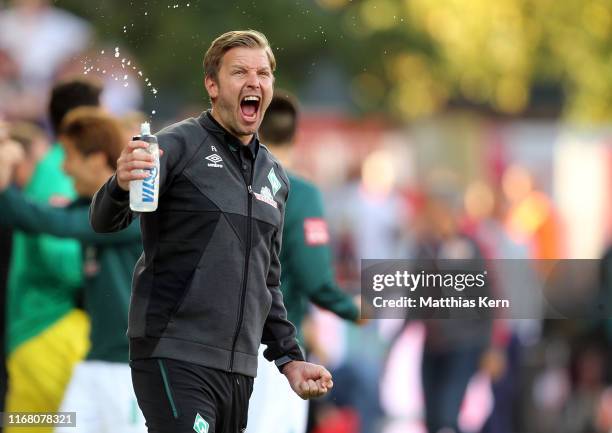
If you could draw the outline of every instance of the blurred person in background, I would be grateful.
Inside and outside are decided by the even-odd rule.
[[[0,10],[0,52],[4,52],[5,56],[0,55],[0,64],[10,62],[14,71],[12,85],[6,89],[5,97],[0,98],[0,110],[10,119],[26,119],[39,122],[44,120],[49,91],[60,67],[87,47],[91,37],[90,25],[82,19],[59,8],[52,6],[48,0],[12,0],[10,8]]]
[[[22,122],[10,124],[0,120],[0,146],[11,141],[16,145],[21,147],[24,155],[20,164],[16,167],[12,182],[19,188],[23,188],[30,178],[36,164],[46,150],[48,145],[44,132],[34,125]],[[4,410],[5,397],[7,385],[5,345],[6,341],[6,305],[8,274],[10,263],[10,253],[12,245],[12,229],[7,227],[0,227],[0,251],[6,252],[0,255],[0,357],[1,361],[0,372],[0,411]],[[4,147],[0,147],[1,154]]]
[[[14,235],[8,287],[7,334],[9,389],[7,395],[7,411],[50,411],[58,409],[74,365],[81,360],[88,350],[89,321],[85,313],[76,306],[82,283],[82,262],[80,245],[77,240],[61,239],[47,235],[30,234],[17,231]],[[77,197],[72,180],[63,171],[64,149],[56,142],[37,165],[31,178],[23,190],[24,194],[34,202],[56,206],[65,206]],[[57,84],[52,92],[49,108],[51,123],[56,135],[65,116],[71,109],[81,106],[98,106],[101,87],[88,81],[74,80]]]
[[[298,124],[298,104],[294,96],[284,90],[276,89],[258,132],[261,140],[288,171],[291,188],[291,193],[287,201],[283,231],[283,246],[280,257],[282,270],[281,279],[281,289],[287,310],[287,318],[296,326],[300,343],[304,347],[304,336],[302,332],[302,323],[311,302],[334,313],[344,319],[354,322],[359,321],[359,309],[351,297],[340,289],[335,282],[327,223],[325,219],[321,194],[316,186],[291,172],[293,156],[292,151]],[[263,357],[264,346],[260,346],[258,370],[249,408],[247,432],[306,433],[308,402],[294,394],[286,381]]]
[[[424,319],[425,337],[421,366],[421,375],[425,409],[425,423],[428,433],[460,433],[459,413],[470,379],[479,370],[481,359],[491,342],[491,320],[484,318],[477,319],[465,318],[442,318]],[[462,271],[466,261],[482,260],[483,256],[477,243],[460,229],[458,210],[459,205],[454,187],[447,185],[436,185],[426,194],[421,208],[415,216],[415,243],[413,259],[426,261],[437,268],[436,262],[443,260],[461,260]],[[445,262],[445,270],[452,266],[452,262]],[[407,318],[404,327],[416,319]],[[397,335],[401,335],[403,328]]]
[[[500,188],[495,188],[482,181],[477,181],[469,185],[464,196],[466,219],[464,229],[478,244],[487,262],[489,272],[495,282],[494,286],[496,297],[510,299],[512,307],[511,317],[497,318],[494,323],[491,349],[484,355],[482,365],[489,374],[491,381],[494,403],[492,412],[483,428],[481,433],[513,433],[518,427],[518,403],[521,360],[525,350],[537,343],[540,336],[542,306],[538,289],[540,284],[535,268],[529,260],[530,252],[528,243],[510,236],[505,225],[508,204]],[[529,293],[525,292],[524,288],[530,288]]]
[[[534,177],[525,167],[518,165],[512,165],[503,173],[502,184],[503,191],[509,204],[505,222],[509,235],[518,243],[527,243],[530,248],[530,257],[536,259],[558,259],[562,257],[563,247],[562,231],[558,214],[552,201],[545,193],[537,188]]]
[[[605,379],[607,384],[612,384],[612,244],[605,251],[601,260],[600,279],[600,301],[604,308],[606,313],[601,321],[600,325],[602,329],[603,338],[606,342],[606,364]]]
[[[405,245],[403,237],[403,229],[408,218],[408,209],[398,192],[396,188],[396,174],[393,162],[393,156],[388,150],[380,149],[368,154],[360,168],[355,174],[355,178],[338,192],[338,198],[333,206],[338,213],[338,218],[345,224],[347,229],[351,232],[354,244],[355,264],[359,270],[361,259],[391,259],[398,258]]]
[[[598,340],[584,340],[573,343],[570,367],[570,376],[572,389],[560,415],[556,420],[557,425],[555,430],[561,433],[580,433],[596,431],[596,418],[597,410],[605,389],[605,383],[604,379],[606,367],[605,350],[604,341]]]
[[[59,411],[78,413],[77,427],[56,428],[56,432],[110,433],[115,432],[145,432],[146,428],[131,385],[126,329],[133,268],[142,251],[139,223],[135,223],[122,232],[111,234],[96,234],[89,225],[88,214],[91,197],[113,172],[124,142],[123,132],[118,122],[99,108],[81,107],[68,113],[60,127],[60,142],[65,152],[64,170],[73,179],[78,198],[67,206],[60,208],[33,202],[15,188],[10,188],[7,181],[18,169],[20,158],[0,155],[0,208],[4,209],[0,216],[0,225],[10,226],[32,234],[47,234],[62,238],[73,238],[81,241],[84,258],[84,306],[91,319],[90,348],[86,360],[76,366]]]

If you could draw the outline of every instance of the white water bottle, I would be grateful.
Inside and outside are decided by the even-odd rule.
[[[134,141],[138,140],[147,142],[149,145],[147,149],[141,148],[134,149],[134,153],[147,153],[154,156],[154,167],[150,169],[133,170],[138,173],[146,172],[149,174],[146,179],[132,180],[129,185],[130,205],[131,211],[142,212],[151,212],[156,210],[158,205],[159,189],[159,172],[160,168],[159,155],[159,149],[157,139],[150,131],[150,126],[148,122],[141,123],[141,135],[133,137]]]

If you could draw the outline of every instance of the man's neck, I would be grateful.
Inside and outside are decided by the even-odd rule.
[[[231,132],[231,131],[224,123],[216,113],[213,107],[210,112],[214,120],[226,131],[230,134],[235,137],[244,145],[248,145],[251,141],[253,137],[253,134],[244,136],[238,136]]]

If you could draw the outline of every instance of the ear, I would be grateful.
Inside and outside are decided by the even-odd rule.
[[[110,168],[108,164],[107,157],[105,153],[101,151],[96,152],[92,153],[85,157],[87,163],[90,167],[94,167],[99,169]]]
[[[219,89],[217,81],[209,75],[206,75],[204,79],[204,84],[207,91],[211,100],[217,98],[219,91]]]

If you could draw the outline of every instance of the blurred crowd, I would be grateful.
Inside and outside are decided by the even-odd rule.
[[[500,274],[497,284],[500,291],[518,284],[541,284],[547,277],[546,260],[569,259],[596,259],[591,278],[607,309],[612,301],[612,209],[610,205],[612,154],[607,133],[594,130],[602,157],[592,157],[586,165],[574,148],[581,136],[550,119],[501,121],[453,112],[419,125],[395,125],[375,117],[355,121],[340,113],[322,115],[305,107],[297,148],[300,173],[323,187],[339,284],[352,294],[360,294],[360,259],[520,259],[531,265],[524,275]],[[308,430],[314,433],[451,432],[612,433],[612,319],[549,320],[542,313],[544,305],[531,305],[531,314],[520,319],[504,318],[473,323],[466,321],[373,320],[358,328],[313,307],[303,329],[309,356],[327,366],[334,375],[335,388],[329,397],[312,403]],[[0,178],[11,163],[10,183],[33,201],[61,207],[79,197],[69,176],[45,176],[48,170],[66,168],[57,132],[65,116],[80,105],[101,106],[121,124],[125,144],[148,117],[142,111],[143,96],[135,60],[127,60],[123,49],[99,45],[93,28],[85,21],[44,0],[16,0],[0,11]],[[47,368],[66,369],[52,386],[65,387],[73,367],[86,353],[88,320],[82,312],[81,275],[92,263],[76,244],[50,245],[48,235],[26,235],[7,225],[0,227],[0,307],[3,357],[11,372],[20,356],[34,357],[36,352],[20,353],[24,346],[67,317],[78,330],[67,330],[56,349],[70,351],[69,359]],[[49,292],[29,300],[23,281],[38,288],[53,284],[56,277],[65,286],[64,293]],[[604,173],[599,185],[581,183],[580,177],[593,178],[593,173]],[[174,120],[153,119],[154,131]],[[1,399],[12,384],[3,374]],[[38,277],[28,279],[34,262]],[[13,153],[16,146],[22,150],[18,159]]]

